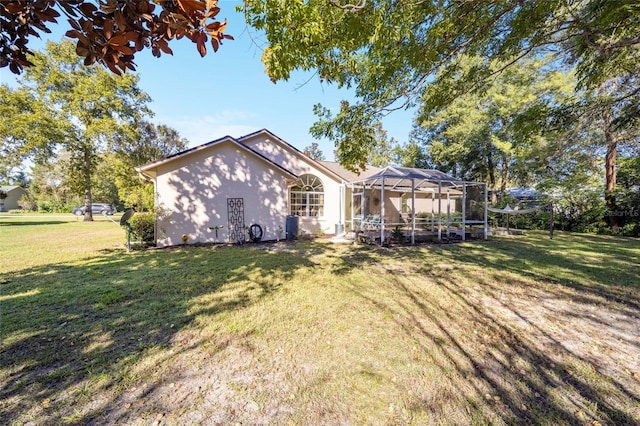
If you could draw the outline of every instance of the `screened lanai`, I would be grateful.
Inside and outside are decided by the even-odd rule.
[[[406,235],[408,243],[415,244],[417,237],[430,237],[439,240],[454,238],[465,240],[473,237],[487,239],[488,230],[487,213],[487,183],[464,181],[436,170],[389,166],[359,181],[355,181],[348,184],[351,194],[350,211],[346,213],[352,229],[356,234],[360,232],[372,235],[372,239],[383,244],[388,240],[391,233]]]

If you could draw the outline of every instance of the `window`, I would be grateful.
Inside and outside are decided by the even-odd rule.
[[[295,184],[290,188],[290,210],[291,214],[306,217],[319,217],[324,215],[324,192],[321,180],[315,176],[310,174],[306,174],[301,176]]]

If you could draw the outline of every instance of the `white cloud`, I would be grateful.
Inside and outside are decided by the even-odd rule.
[[[181,136],[186,138],[190,141],[189,147],[196,146],[228,135],[234,137],[242,136],[253,132],[259,130],[265,126],[250,123],[256,116],[248,111],[234,110],[224,110],[211,115],[196,116],[156,117],[156,122],[167,125],[178,130]]]

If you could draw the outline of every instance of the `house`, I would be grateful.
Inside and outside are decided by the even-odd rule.
[[[268,130],[264,129],[238,138],[227,136],[139,167],[137,171],[145,178],[153,182],[156,196],[156,242],[159,247],[181,244],[185,235],[189,242],[232,242],[243,241],[249,236],[258,234],[264,240],[285,239],[293,233],[320,234],[338,234],[357,226],[357,221],[380,206],[380,190],[375,183],[368,186],[355,183],[384,170],[371,167],[359,175],[349,171],[337,163],[313,160]],[[419,204],[435,206],[434,191],[427,193],[421,190],[408,201],[405,187],[388,188],[384,198],[388,206],[398,206],[394,209],[387,208],[385,215],[388,224],[400,221],[403,208],[415,213]],[[438,200],[445,196],[438,193]]]
[[[22,196],[27,194],[27,190],[19,186],[0,186],[0,212],[6,212],[10,210],[19,209],[21,208],[18,203]]]

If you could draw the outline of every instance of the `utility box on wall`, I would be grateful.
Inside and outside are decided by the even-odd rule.
[[[299,216],[289,215],[286,219],[286,240],[292,240],[297,237],[299,230]]]

